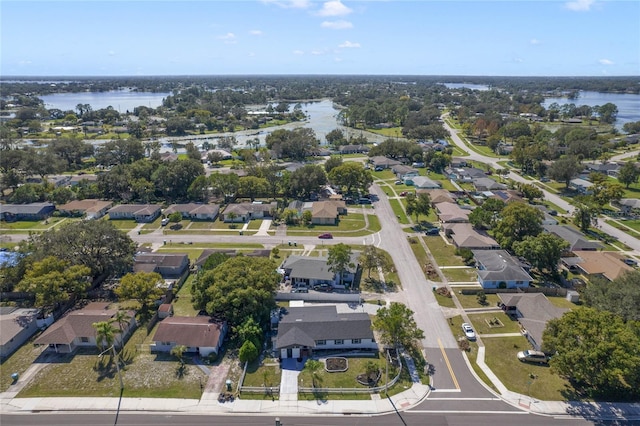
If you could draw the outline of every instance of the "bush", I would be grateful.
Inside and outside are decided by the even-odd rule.
[[[239,351],[239,360],[242,362],[250,362],[256,359],[259,355],[258,350],[255,345],[255,344],[248,340],[243,343],[243,344]]]
[[[471,250],[466,248],[458,248],[455,250],[455,254],[461,257],[465,263],[470,263],[474,258],[473,254]]]
[[[449,289],[445,287],[440,287],[436,289],[436,293],[444,297],[450,298],[452,297],[451,293]]]

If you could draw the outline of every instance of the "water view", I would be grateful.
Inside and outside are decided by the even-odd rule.
[[[633,94],[604,93],[589,91],[581,91],[577,99],[569,99],[565,97],[560,97],[546,98],[543,105],[547,109],[551,104],[556,103],[560,106],[573,103],[577,106],[583,105],[594,106],[600,106],[609,103],[615,104],[618,108],[617,120],[614,126],[620,131],[625,123],[630,122],[640,121],[640,95]]]
[[[146,106],[152,108],[156,108],[162,104],[162,100],[171,94],[169,93],[135,92],[134,91],[120,90],[122,91],[98,92],[64,93],[60,93],[40,96],[48,109],[56,108],[64,111],[71,110],[75,110],[77,104],[89,104],[95,110],[106,108],[110,106],[121,113],[133,112],[134,108],[141,106]]]

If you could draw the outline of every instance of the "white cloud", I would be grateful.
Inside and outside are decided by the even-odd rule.
[[[343,43],[342,43],[337,47],[342,48],[359,48],[361,47],[360,43],[355,42],[351,42],[347,40]]]
[[[234,44],[237,42],[236,37],[234,33],[229,32],[227,34],[219,36],[218,37],[219,40],[223,40],[225,44]]]
[[[252,30],[248,33],[251,35],[255,36],[259,36],[263,35],[263,32],[260,30]]]
[[[343,60],[343,59],[339,57],[335,57],[334,60],[334,62],[342,62]]]
[[[568,1],[565,5],[566,8],[573,11],[588,11],[590,10],[592,5],[595,4],[595,0],[575,0],[571,1]]]
[[[518,57],[514,57],[513,60],[514,63],[523,63],[524,61],[523,59]]]
[[[304,53],[304,51],[300,50],[295,50],[294,49],[293,54],[298,55],[303,55]]]
[[[602,65],[613,65],[614,63],[614,62],[608,59],[600,59],[598,62]]]
[[[322,55],[323,55],[327,52],[320,50],[312,50],[310,53],[313,55],[317,55],[315,56]]]
[[[116,54],[116,52],[112,50],[110,50],[109,52],[108,50],[108,55],[111,56],[115,56]]]
[[[353,28],[353,24],[348,21],[340,20],[338,21],[325,21],[321,23],[321,27],[324,28],[340,30],[341,29],[348,29]]]
[[[353,12],[352,10],[344,5],[338,0],[333,0],[324,3],[321,9],[316,13],[320,16],[326,16],[324,17],[333,16],[345,16]]]
[[[22,66],[27,65],[33,64],[31,60],[20,60],[19,62],[18,60],[18,65]]]
[[[530,44],[535,45],[541,44],[540,43],[540,41],[538,39],[534,38],[530,40]]]
[[[278,6],[282,8],[303,9],[309,8],[311,5],[311,0],[291,0],[287,1],[271,0],[261,0],[266,4],[273,4]]]
[[[253,52],[249,52],[248,55],[248,57],[255,57],[255,53]]]

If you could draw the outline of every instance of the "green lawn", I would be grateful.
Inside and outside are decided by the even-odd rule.
[[[443,307],[453,308],[457,308],[456,307],[455,303],[452,297],[446,297],[441,295],[435,291],[433,291],[433,293],[439,305]]]
[[[182,248],[178,247],[173,243],[172,247],[163,246],[158,249],[157,252],[168,253],[172,253],[187,254],[189,258],[192,263],[198,259],[202,253],[204,249],[200,248],[192,248],[187,245]]]
[[[191,289],[193,285],[196,275],[195,274],[191,274],[184,283],[178,292],[175,296],[172,302],[174,310],[174,315],[179,316],[191,316],[189,317],[197,316],[198,312],[193,306],[193,299],[191,293]]]
[[[464,288],[455,288],[456,296],[462,307],[466,309],[473,308],[482,308],[483,306],[478,303],[476,294],[470,295],[465,295],[460,292]],[[493,307],[497,306],[499,299],[496,294],[486,294],[486,298],[487,303],[486,307]],[[479,290],[479,288],[473,288],[474,290],[477,289]]]
[[[129,231],[135,228],[138,224],[135,220],[129,219],[121,219],[117,220],[110,220],[111,223],[117,228],[124,231]]]
[[[58,225],[62,222],[69,221],[76,221],[79,219],[71,218],[55,217],[51,217],[46,220],[42,221],[24,221],[8,222],[2,221],[0,224],[0,228],[4,230],[21,231],[36,230],[40,231],[49,229],[54,227]]]
[[[400,202],[396,199],[390,199],[389,201],[393,210],[397,217],[400,224],[409,224],[409,221],[404,211],[401,206]]]
[[[44,348],[42,347],[35,347],[33,344],[33,340],[41,334],[39,332],[19,348],[8,358],[3,361],[0,365],[0,392],[6,391],[12,383],[11,374],[16,373],[22,376],[24,373],[38,357]]]
[[[244,379],[243,386],[256,387],[266,386],[268,387],[279,386],[281,379],[281,370],[278,363],[269,363],[269,365],[261,365],[256,361],[248,364],[246,374]]]
[[[464,269],[442,269],[442,271],[447,280],[451,282],[473,282],[478,280],[476,268],[466,268]]]
[[[567,381],[552,373],[548,366],[525,363],[520,362],[516,355],[518,351],[530,349],[530,345],[524,336],[517,337],[495,338],[482,339],[486,349],[485,356],[485,362],[508,389],[515,392],[531,396],[538,399],[556,401],[566,399],[562,392],[569,386]]]
[[[564,297],[557,297],[547,296],[547,298],[551,303],[557,307],[562,308],[570,309],[574,309],[581,305],[581,301],[578,304],[571,302]]]
[[[98,348],[88,348],[77,351],[74,355],[60,355],[60,362],[53,363],[41,370],[23,390],[19,393],[19,397],[51,397],[55,396],[114,397],[119,396],[119,380],[114,363],[108,364],[110,358],[105,356],[98,360]],[[206,383],[207,377],[199,368],[187,359],[185,374],[179,379],[176,374],[179,363],[174,357],[168,355],[137,352],[136,344],[148,339],[146,328],[142,325],[134,334],[126,345],[122,355],[127,365],[122,372],[124,384],[124,397],[162,397],[201,398],[200,383]]]
[[[162,216],[157,217],[154,221],[149,223],[145,223],[142,228],[143,230],[147,231],[151,231],[155,230],[160,227],[161,227]]]
[[[477,333],[482,334],[520,333],[520,327],[518,322],[509,318],[510,317],[501,311],[499,312],[494,312],[478,314],[469,314],[469,317],[472,322],[473,326]],[[487,321],[491,321],[497,319],[501,322],[503,326],[487,324]]]
[[[385,169],[381,171],[378,171],[372,170],[371,173],[374,178],[385,180],[392,180],[396,178],[395,174],[389,169]]]
[[[461,258],[455,254],[455,247],[452,245],[446,244],[440,236],[425,236],[423,238],[435,260],[438,266],[465,266],[465,265]]]

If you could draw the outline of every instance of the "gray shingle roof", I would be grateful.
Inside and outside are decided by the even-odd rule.
[[[288,313],[281,321],[278,328],[278,337],[276,343],[278,349],[296,345],[302,346],[315,347],[315,342],[319,340],[352,339],[374,339],[369,316],[365,313],[350,313],[338,314],[335,306],[313,306],[311,307],[289,308]]]
[[[532,281],[532,277],[524,271],[519,262],[503,250],[473,250],[474,258],[485,268],[478,271],[478,275],[485,281],[524,281],[528,282]]]

